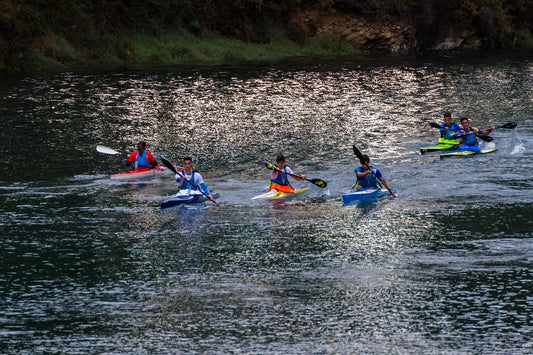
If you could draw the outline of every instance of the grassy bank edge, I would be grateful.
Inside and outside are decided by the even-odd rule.
[[[4,63],[0,63],[0,71],[58,71],[87,67],[127,67],[203,64],[207,65],[249,61],[276,60],[293,57],[338,56],[357,55],[361,53],[360,49],[346,42],[317,37],[308,38],[301,44],[290,40],[281,31],[271,30],[268,43],[248,43],[238,40],[211,34],[198,37],[184,30],[180,30],[158,36],[141,33],[121,33],[115,36],[102,36],[94,39],[87,45],[77,47],[60,35],[51,34],[41,37],[33,43],[31,49]]]

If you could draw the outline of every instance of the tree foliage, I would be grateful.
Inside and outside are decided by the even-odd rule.
[[[295,14],[302,11],[316,11],[326,14],[333,11],[377,23],[385,21],[413,26],[420,51],[429,48],[448,36],[465,36],[479,42],[481,48],[506,48],[529,47],[533,44],[533,1],[529,0],[96,0],[92,1],[82,0],[0,0],[0,69],[7,67],[17,67],[22,58],[28,58],[27,54],[33,52],[62,62],[92,60],[110,51],[115,51],[120,60],[131,59],[134,49],[131,39],[132,34],[142,34],[156,37],[185,30],[200,39],[206,35],[215,34],[252,43],[266,43],[270,41],[273,26],[291,36],[289,23]],[[298,33],[299,41],[306,41],[306,33]]]

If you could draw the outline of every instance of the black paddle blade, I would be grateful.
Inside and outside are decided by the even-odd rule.
[[[493,137],[486,135],[478,135],[477,137],[482,140],[486,142],[491,142],[493,141]]]
[[[321,188],[325,188],[327,186],[327,182],[324,181],[320,179],[310,179],[312,180],[308,180],[308,181],[317,186]]]
[[[177,174],[177,171],[170,161],[165,158],[166,157],[161,156],[161,160],[165,166],[176,174]]]
[[[353,145],[353,151],[356,156],[357,156],[360,161],[361,164],[364,165],[364,161],[362,153],[361,153],[355,145]]]
[[[499,128],[513,129],[516,128],[517,124],[516,122],[509,122],[503,125],[498,127]]]
[[[428,121],[428,123],[431,127],[435,128],[439,128],[439,129],[441,128],[439,124],[435,122],[431,121]]]

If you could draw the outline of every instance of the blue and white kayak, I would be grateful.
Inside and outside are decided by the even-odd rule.
[[[375,199],[389,194],[389,191],[387,189],[373,188],[363,188],[353,191],[345,192],[347,193],[342,194],[342,199],[344,204],[349,204],[356,201]]]
[[[162,202],[160,207],[163,209],[169,208],[181,205],[188,204],[200,203],[208,200],[209,199],[199,191],[195,190],[184,189],[181,190],[173,197]]]

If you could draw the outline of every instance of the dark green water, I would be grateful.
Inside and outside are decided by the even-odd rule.
[[[532,191],[533,93],[533,58],[521,54],[468,57],[433,57],[350,61],[302,61],[236,66],[58,74],[0,79],[0,136],[4,145],[0,179],[0,353],[531,353],[533,349],[533,195]],[[218,203],[161,211],[158,204],[177,190],[172,175],[135,182],[110,180],[110,175],[124,170],[121,157],[97,153],[95,145],[102,144],[123,152],[131,152],[139,139],[147,140],[151,152],[177,161],[191,154],[211,189],[219,193]],[[438,133],[425,122],[440,119],[446,110],[456,118],[466,114],[480,128],[516,120],[517,130],[496,130],[492,135],[498,151],[484,156],[439,159],[438,154],[419,155],[419,148],[436,142]],[[343,207],[340,195],[353,185],[357,161],[350,148],[354,143],[373,160],[400,196]],[[266,190],[269,171],[260,163],[273,160],[281,150],[287,157],[287,164],[299,173],[329,181],[325,191],[301,180],[294,186],[312,188],[301,198],[275,202],[250,199]]]

